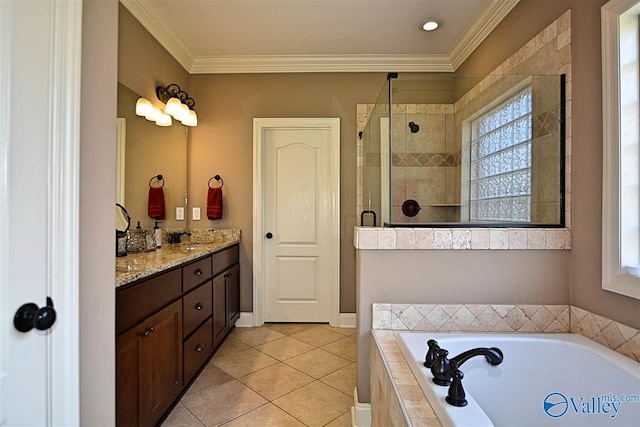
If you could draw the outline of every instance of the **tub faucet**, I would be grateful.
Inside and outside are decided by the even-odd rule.
[[[451,385],[452,373],[452,362],[455,362],[456,369],[469,359],[476,356],[484,356],[488,363],[493,366],[499,365],[503,360],[503,354],[501,350],[495,347],[490,348],[477,348],[466,351],[450,359],[448,357],[448,351],[444,349],[439,349],[437,353],[437,357],[431,365],[431,371],[434,377],[433,382],[438,385],[447,386]]]

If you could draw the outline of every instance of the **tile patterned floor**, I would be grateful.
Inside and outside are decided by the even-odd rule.
[[[353,392],[355,385],[356,350],[355,329],[341,329],[319,324],[266,324],[260,328],[235,328],[162,425],[164,427],[211,427],[215,426],[244,427],[280,427],[311,426],[344,427],[351,426],[350,408],[353,404]]]

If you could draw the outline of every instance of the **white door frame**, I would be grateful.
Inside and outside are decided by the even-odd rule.
[[[263,194],[264,152],[263,147],[265,130],[270,129],[294,129],[298,128],[329,129],[331,134],[330,143],[330,184],[332,188],[331,207],[333,229],[331,233],[330,246],[331,258],[328,262],[331,266],[330,303],[330,325],[338,327],[340,323],[340,118],[253,118],[253,125],[253,326],[261,326],[264,322],[265,287],[264,278],[264,230],[263,226],[264,206]]]
[[[79,177],[81,50],[82,30],[82,1],[52,0],[51,32],[48,41],[51,56],[49,93],[43,93],[32,102],[49,103],[49,117],[34,117],[33,120],[48,122],[48,171],[33,171],[42,175],[43,185],[48,187],[47,210],[47,235],[41,243],[46,245],[46,295],[33,296],[35,301],[41,307],[47,295],[52,297],[57,313],[56,323],[42,339],[46,340],[47,351],[42,356],[47,362],[47,378],[31,378],[35,387],[46,386],[47,425],[80,425],[79,384]],[[10,61],[4,61],[0,71],[0,87],[3,98],[0,118],[0,192],[2,228],[6,231],[10,224],[8,201],[10,188],[8,154],[12,144],[20,144],[26,141],[11,141],[10,129],[12,114],[7,107],[11,96],[24,96],[11,93],[12,80]],[[17,46],[12,39],[12,29],[6,18],[11,15],[12,2],[3,4],[2,23],[0,27],[0,50],[4,59],[10,58],[6,51]],[[0,247],[0,264],[8,266],[9,242],[4,238]],[[0,290],[7,290],[9,286],[7,270],[3,267],[0,272]],[[4,305],[3,312],[18,309]]]

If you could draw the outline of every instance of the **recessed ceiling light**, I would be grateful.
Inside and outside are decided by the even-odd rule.
[[[432,31],[438,28],[439,27],[439,23],[437,21],[433,20],[429,20],[423,25],[423,29],[426,31]]]

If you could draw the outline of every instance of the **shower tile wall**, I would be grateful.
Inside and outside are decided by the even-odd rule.
[[[474,88],[455,103],[454,108],[457,118],[460,110],[490,86],[492,77],[504,74],[566,74],[565,105],[565,121],[566,125],[565,144],[565,226],[571,229],[571,169],[572,137],[571,133],[572,117],[571,10],[568,10],[507,59]],[[419,179],[415,176],[419,167],[414,165],[422,161],[432,165],[427,167],[444,169],[445,193],[445,203],[460,203],[459,193],[468,194],[468,189],[461,188],[459,182],[454,183],[461,175],[460,148],[452,147],[456,140],[461,141],[462,134],[450,135],[452,129],[447,126],[447,108],[445,104],[445,153],[457,155],[455,166],[433,166],[439,159],[435,156],[440,152],[416,151],[421,154],[429,154],[433,156],[429,160],[419,156],[417,161],[414,156],[402,159],[405,166],[394,166],[394,171],[398,172],[394,179],[401,176],[403,168],[405,184],[397,187],[404,187],[406,197],[407,187],[412,192],[415,188],[415,181],[406,182],[410,179]],[[544,149],[548,140],[557,138],[558,130],[553,124],[556,120],[548,114],[549,109],[542,105],[534,105],[533,134],[535,141],[534,150],[545,151],[554,160],[559,153]],[[555,208],[544,201],[549,195],[548,189],[558,187],[542,181],[542,177],[549,176],[543,168],[553,162],[544,160],[533,165],[535,175],[541,180],[534,180],[532,189],[536,202],[532,208],[532,214],[542,222],[547,215],[555,215]],[[357,216],[365,208],[363,182],[363,176],[366,162],[362,139],[357,139],[358,166],[357,203]],[[410,104],[396,106],[397,111],[402,111],[407,115],[415,115],[426,122],[428,115],[437,116],[441,114],[431,110],[439,105]],[[364,131],[375,104],[359,104],[357,112],[358,131]],[[418,121],[404,117],[402,132],[409,133],[408,122],[413,121],[421,125],[420,135],[430,124],[424,126]],[[446,211],[441,216],[447,217],[459,208],[432,208],[438,211]],[[419,217],[428,211],[427,206],[412,222],[429,222]],[[408,148],[410,144],[407,140],[407,148],[403,154],[413,153]],[[401,195],[397,195],[393,202],[395,206]],[[415,166],[406,166],[408,161]],[[552,98],[541,96],[543,100]],[[404,222],[409,222],[403,214]],[[449,191],[453,185],[454,191]]]
[[[460,148],[454,138],[454,109],[452,104],[394,104],[392,111],[392,133],[394,137],[392,143],[392,222],[420,223],[450,221],[456,221],[458,215],[457,208],[443,205],[451,205],[459,202],[460,174]],[[419,213],[412,218],[402,214],[402,203],[410,199],[416,200],[421,206]],[[410,122],[418,123],[420,130],[414,134],[409,127]]]

